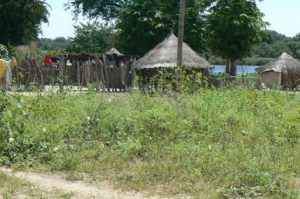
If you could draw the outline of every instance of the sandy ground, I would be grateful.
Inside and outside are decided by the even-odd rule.
[[[79,181],[68,181],[64,179],[60,176],[51,174],[44,174],[28,172],[15,172],[10,169],[1,167],[0,170],[1,171],[7,174],[18,178],[23,179],[31,183],[36,185],[41,188],[48,191],[52,191],[59,190],[65,193],[72,193],[74,194],[73,198],[76,199],[168,199],[163,197],[157,196],[148,196],[142,193],[136,192],[126,192],[119,190],[113,189],[113,187],[107,183],[103,183],[97,186],[95,185],[89,184]],[[178,198],[188,198],[186,197],[175,197]]]

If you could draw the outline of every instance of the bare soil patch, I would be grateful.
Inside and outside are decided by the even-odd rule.
[[[94,185],[85,183],[80,181],[76,181],[72,182],[64,179],[60,176],[51,174],[44,174],[28,172],[14,172],[13,170],[6,168],[0,168],[1,171],[12,176],[26,180],[48,191],[58,190],[61,191],[74,194],[72,198],[77,199],[119,199],[140,199],[144,198],[149,199],[168,199],[163,197],[157,196],[148,196],[142,193],[136,192],[126,192],[119,190],[115,190],[112,186],[107,183],[103,183],[100,185]]]

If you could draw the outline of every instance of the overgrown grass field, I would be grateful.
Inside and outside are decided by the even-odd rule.
[[[83,94],[73,94],[67,93],[32,96],[12,95],[4,92],[0,94],[0,160],[2,164],[20,168],[32,168],[37,170],[60,171],[68,173],[71,179],[82,179],[95,182],[105,180],[111,181],[118,187],[131,190],[143,190],[164,195],[184,194],[199,198],[299,198],[299,188],[292,182],[300,178],[300,95],[274,91],[256,91],[244,89],[204,90],[198,95],[180,95],[172,96],[137,94],[105,95],[91,93]]]

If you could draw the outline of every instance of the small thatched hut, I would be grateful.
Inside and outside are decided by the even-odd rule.
[[[109,80],[109,86],[112,88],[121,88],[122,90],[126,88],[127,86],[131,85],[131,80],[129,76],[129,68],[127,62],[126,57],[124,54],[120,53],[120,51],[115,48],[112,48],[106,52],[106,56],[109,64],[109,68],[107,69]]]
[[[125,55],[121,53],[115,48],[112,48],[106,52],[106,55],[115,55],[121,57],[122,57]]]
[[[133,68],[136,72],[139,77],[139,83],[140,87],[151,86],[157,87],[155,81],[151,83],[153,79],[160,71],[164,71],[173,72],[177,65],[177,52],[178,38],[172,33],[162,42],[156,46],[151,50],[143,57],[138,60],[133,64]],[[183,60],[182,64],[184,68],[191,69],[195,71],[205,73],[205,74],[209,72],[210,65],[205,59],[201,57],[194,51],[185,43],[183,43]]]
[[[264,85],[269,88],[280,88],[293,89],[300,85],[300,63],[295,59],[286,53],[284,52],[280,57],[271,62],[256,69],[260,76]]]
[[[119,67],[125,64],[125,55],[121,53],[115,48],[110,48],[112,49],[108,50],[105,54],[108,60],[110,66],[113,67]]]
[[[177,46],[178,40],[176,36],[172,33],[161,43],[159,44],[153,49],[135,63],[134,64],[134,68],[137,70],[160,68],[169,68],[176,67],[177,59]],[[185,43],[183,45],[183,67],[190,67],[198,69],[209,69],[211,66],[205,59],[201,57],[194,51]]]

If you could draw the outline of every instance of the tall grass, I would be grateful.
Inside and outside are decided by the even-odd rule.
[[[125,189],[146,190],[160,193],[164,195],[173,194],[186,194],[201,198],[260,198],[298,198],[299,194],[291,183],[292,179],[300,176],[300,95],[270,91],[255,91],[247,89],[229,89],[227,90],[202,90],[200,95],[178,95],[171,97],[159,95],[126,94],[116,95],[81,94],[75,95],[68,93],[34,97],[14,96],[3,93],[0,96],[1,125],[0,130],[0,159],[3,164],[25,167],[44,168],[56,171],[64,171],[69,173],[72,178],[87,178],[94,181],[106,179]]]

